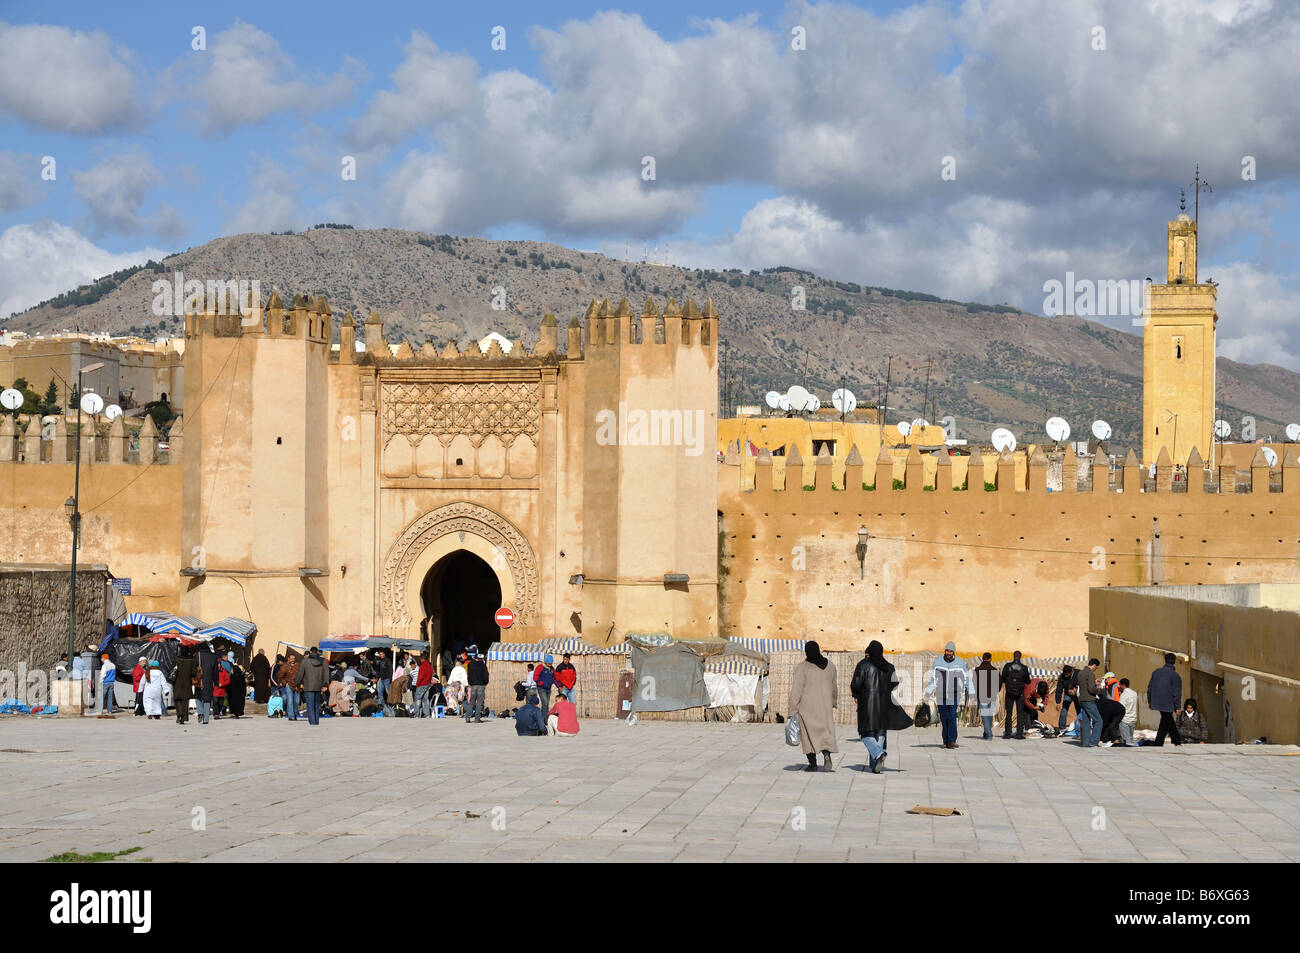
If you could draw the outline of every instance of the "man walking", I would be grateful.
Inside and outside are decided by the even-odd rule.
[[[1000,676],[992,661],[991,653],[985,652],[980,665],[976,667],[974,674],[976,699],[983,727],[983,740],[993,740],[993,723],[997,707],[997,700],[1000,682]]]
[[[330,680],[329,667],[319,653],[318,647],[312,646],[308,654],[299,665],[296,675],[296,686],[303,695],[306,704],[308,724],[318,726],[321,709],[321,692],[329,686]]]
[[[1181,746],[1182,740],[1173,714],[1181,708],[1182,686],[1181,677],[1175,668],[1176,656],[1172,653],[1166,653],[1164,657],[1165,663],[1163,667],[1154,671],[1149,681],[1147,697],[1150,710],[1160,712],[1161,716],[1156,738],[1154,742],[1155,746],[1163,746],[1166,735],[1171,736],[1174,746]]]
[[[966,666],[955,657],[955,643],[950,641],[945,646],[943,656],[935,662],[930,672],[925,692],[927,696],[935,698],[941,720],[943,747],[950,749],[957,749],[957,712],[960,707],[964,707],[968,691]]]
[[[1120,741],[1120,746],[1134,746],[1134,732],[1136,725],[1138,710],[1138,695],[1130,686],[1129,678],[1124,678],[1119,681],[1122,689],[1119,700],[1124,707],[1125,713],[1119,725]]]
[[[394,709],[388,702],[388,694],[392,683],[393,667],[392,659],[381,649],[376,652],[375,673],[377,680],[377,695],[386,716],[394,716]]]
[[[1002,738],[1007,739],[1012,738],[1011,727],[1013,710],[1016,717],[1016,732],[1014,737],[1019,740],[1025,740],[1025,725],[1024,690],[1029,678],[1029,670],[1021,661],[1022,653],[1018,649],[1012,653],[1014,658],[1003,666],[1001,677],[1005,690],[1004,732]]]
[[[1098,659],[1092,658],[1087,665],[1076,672],[1074,684],[1074,697],[1079,708],[1080,726],[1080,745],[1085,748],[1099,746],[1101,719],[1097,703],[1099,697],[1096,672],[1100,663]]]
[[[481,652],[471,659],[467,667],[467,674],[471,696],[470,703],[466,710],[466,724],[472,719],[476,723],[481,723],[485,705],[486,690],[490,679],[488,668]]]

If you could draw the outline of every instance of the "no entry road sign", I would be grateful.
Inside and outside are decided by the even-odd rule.
[[[515,620],[515,616],[512,610],[506,607],[501,607],[495,614],[495,621],[498,626],[502,628],[510,628]]]

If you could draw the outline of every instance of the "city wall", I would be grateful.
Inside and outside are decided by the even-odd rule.
[[[1164,462],[1153,481],[1132,453],[1119,471],[1065,454],[1060,491],[1048,491],[1046,456],[1036,447],[1019,474],[1010,454],[986,462],[976,455],[961,473],[947,456],[925,457],[913,450],[900,465],[887,450],[869,464],[851,451],[838,479],[829,454],[806,463],[791,446],[781,468],[768,453],[746,460],[733,450],[719,467],[720,614],[722,636],[817,639],[828,650],[858,650],[877,637],[888,652],[933,651],[952,639],[962,654],[1019,650],[1042,658],[1085,653],[1091,587],[1296,581],[1300,539],[1300,471],[1293,447],[1280,467],[1270,470],[1260,453],[1239,466],[1229,451],[1214,470],[1202,467],[1198,454],[1182,474]]]

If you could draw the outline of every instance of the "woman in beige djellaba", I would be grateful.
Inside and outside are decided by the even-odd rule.
[[[806,771],[817,771],[816,755],[819,750],[823,756],[823,770],[832,771],[832,753],[836,753],[834,710],[837,706],[837,674],[835,665],[821,653],[817,642],[810,641],[805,644],[806,660],[798,664],[794,670],[788,709],[791,716],[798,716],[803,750],[808,760]]]

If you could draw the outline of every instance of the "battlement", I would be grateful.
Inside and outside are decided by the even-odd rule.
[[[765,494],[790,491],[826,494],[834,492],[912,494],[986,493],[1146,494],[1169,495],[1300,493],[1300,457],[1295,446],[1288,449],[1279,466],[1271,467],[1261,447],[1248,458],[1225,447],[1214,466],[1207,465],[1193,447],[1186,467],[1174,466],[1164,450],[1152,469],[1141,464],[1132,450],[1121,466],[1113,468],[1106,458],[1076,456],[1073,447],[1051,462],[1041,447],[1031,445],[1021,456],[1008,453],[957,457],[923,454],[913,445],[902,459],[883,447],[870,466],[855,447],[839,462],[824,448],[816,458],[805,461],[797,444],[788,444],[782,457],[764,449],[754,457],[743,442],[732,443],[721,463],[720,485],[733,485],[743,492]]]
[[[585,314],[588,347],[610,347],[645,344],[716,347],[718,315],[711,299],[706,300],[702,310],[689,298],[683,309],[670,297],[661,313],[652,298],[647,298],[639,316],[634,314],[625,296],[615,307],[607,298],[600,302],[592,301]]]
[[[177,418],[172,424],[168,439],[163,440],[151,416],[145,415],[137,435],[133,436],[124,416],[119,416],[106,426],[85,414],[79,414],[75,434],[69,426],[67,417],[60,415],[54,421],[50,433],[45,433],[40,418],[33,416],[28,420],[25,429],[20,430],[15,416],[6,414],[0,422],[0,462],[22,465],[74,464],[77,456],[77,439],[81,440],[81,465],[173,465],[182,462],[183,418]]]

